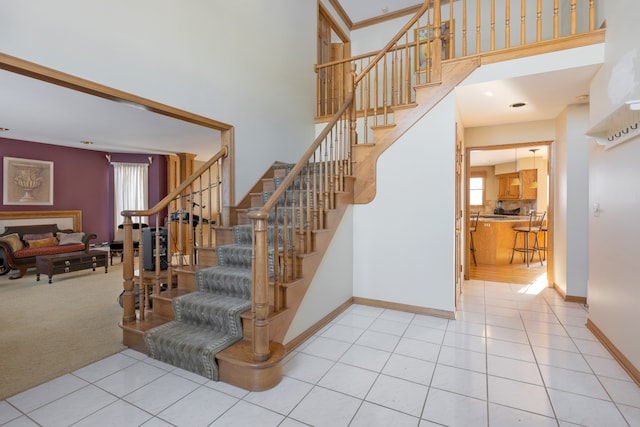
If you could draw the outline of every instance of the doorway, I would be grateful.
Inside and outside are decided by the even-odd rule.
[[[467,233],[465,249],[465,279],[471,279],[523,284],[544,281],[552,284],[553,222],[552,184],[553,180],[552,155],[552,141],[534,141],[515,144],[492,146],[470,147],[466,149],[465,175],[467,231],[469,228],[469,212],[480,212],[481,217],[474,238],[476,263],[471,252],[471,233]],[[511,264],[510,260],[515,234],[512,229],[513,225],[528,224],[528,213],[532,210],[546,213],[545,220],[546,231],[540,234],[541,264],[536,253],[533,260],[527,264],[520,254],[516,253]],[[522,182],[513,181],[516,177],[522,178]],[[510,187],[511,194],[505,190],[505,186]]]

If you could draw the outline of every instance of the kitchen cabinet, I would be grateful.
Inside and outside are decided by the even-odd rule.
[[[528,169],[526,170],[522,170],[516,173],[509,173],[496,175],[498,186],[498,191],[497,200],[533,200],[537,198],[537,188],[531,188],[532,183],[536,180],[537,174],[537,169]],[[517,177],[520,181],[520,185],[512,185],[512,181]]]
[[[537,181],[537,169],[529,169],[527,170],[521,170],[520,173],[521,186],[520,197],[521,200],[533,200],[537,198],[537,187],[532,189],[532,184]]]
[[[519,198],[519,192],[520,186],[516,185],[511,185],[513,180],[520,177],[518,173],[510,173],[506,174],[495,175],[498,181],[498,200],[514,200]]]

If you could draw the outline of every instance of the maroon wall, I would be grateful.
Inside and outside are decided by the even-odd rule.
[[[54,205],[40,206],[0,205],[2,211],[38,211],[61,210],[82,210],[83,231],[97,234],[96,243],[107,242],[113,239],[114,219],[113,170],[106,157],[107,152],[57,146],[53,145],[0,138],[0,158],[5,156],[46,161],[52,161],[54,165]],[[149,169],[149,207],[153,206],[166,195],[166,160],[164,156],[152,155],[153,161]],[[148,154],[111,154],[111,161],[134,162],[148,162]],[[0,186],[4,178],[3,162],[0,162]]]

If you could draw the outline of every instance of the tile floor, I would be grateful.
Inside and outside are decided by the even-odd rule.
[[[0,402],[0,425],[5,426],[321,426],[515,426],[640,426],[640,389],[584,326],[588,313],[582,305],[564,302],[552,289],[478,281],[465,282],[464,293],[456,321],[358,305],[354,305],[286,358],[283,382],[267,392],[250,392],[209,380],[153,360],[129,349]]]

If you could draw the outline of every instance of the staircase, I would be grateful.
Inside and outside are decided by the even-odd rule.
[[[420,84],[413,82],[403,103],[384,107],[384,114],[361,104],[363,99],[369,100],[367,93],[355,95],[358,90],[374,93],[387,93],[383,87],[356,84],[368,80],[367,75],[390,53],[398,52],[397,41],[411,31],[430,3],[425,1],[425,6],[371,62],[357,76],[353,67],[345,87],[352,88],[325,128],[295,165],[276,163],[263,176],[244,199],[225,213],[219,213],[214,246],[192,246],[193,255],[197,254],[198,264],[174,266],[178,279],[177,288],[154,292],[153,311],[144,318],[135,312],[133,289],[133,255],[126,229],[132,225],[125,220],[125,242],[123,343],[158,359],[214,380],[219,380],[253,391],[270,389],[282,379],[281,362],[285,354],[284,339],[347,207],[354,203],[369,203],[375,195],[377,161],[384,151],[404,134],[481,64],[481,57],[473,56],[441,62],[434,56],[428,81]],[[157,206],[149,211],[125,212],[124,217],[156,215],[184,194],[194,194],[192,185],[206,173],[198,170]],[[372,141],[357,142],[356,121],[364,121],[364,129],[372,128]],[[435,38],[433,52],[440,52],[439,39]],[[410,68],[411,61],[398,61]],[[369,115],[374,123],[367,123]],[[379,80],[386,82],[386,75]],[[383,115],[380,126],[377,121]]]
[[[174,320],[144,332],[144,340],[151,357],[217,381],[219,377],[216,355],[220,352],[243,338],[241,314],[251,310],[252,269],[252,227],[250,223],[244,223],[232,227],[234,243],[216,246],[217,265],[196,270],[197,290],[172,299]],[[269,215],[268,238],[272,249],[268,255],[269,277],[273,280],[275,272],[275,263],[283,246],[281,242],[274,246],[275,233],[274,222],[284,223],[284,218],[293,214],[291,205],[285,206],[286,200],[296,199],[292,194],[284,201],[279,215]],[[274,170],[288,171],[293,165],[278,164],[273,166]],[[274,191],[263,191],[259,199],[267,201]],[[275,188],[282,182],[282,174],[276,174],[273,179]],[[300,191],[306,191],[307,183],[299,183]],[[260,209],[254,206],[248,211]]]

